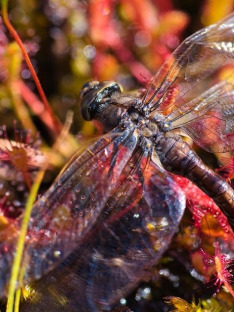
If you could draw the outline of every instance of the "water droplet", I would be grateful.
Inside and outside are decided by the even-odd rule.
[[[90,59],[90,60],[94,58],[96,54],[96,49],[95,47],[91,45],[87,45],[83,50],[84,55],[89,59]]]
[[[145,31],[140,31],[138,32],[137,32],[134,39],[135,43],[138,47],[145,47],[149,45],[151,41],[151,37],[149,33]]]
[[[21,202],[17,200],[15,200],[14,199],[13,204],[15,207],[20,207],[21,206]]]
[[[27,79],[31,77],[31,74],[29,70],[25,69],[21,72],[21,74],[22,78]]]
[[[16,209],[12,206],[9,206],[8,209],[9,212],[14,212],[15,210]]]
[[[25,189],[25,185],[21,184],[19,186],[18,184],[17,191],[24,191]]]
[[[122,305],[126,305],[127,302],[125,298],[121,298],[120,301],[121,306]]]
[[[61,251],[57,250],[55,251],[54,252],[54,257],[58,258],[61,254]]]

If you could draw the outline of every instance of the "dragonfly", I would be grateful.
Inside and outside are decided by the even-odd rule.
[[[230,226],[234,229],[234,190],[220,175],[206,166],[185,140],[185,136],[191,137],[197,145],[211,153],[234,151],[234,73],[217,82],[217,75],[226,67],[231,68],[234,64],[234,13],[217,23],[200,30],[185,40],[172,54],[155,75],[146,90],[136,95],[123,92],[122,87],[116,81],[104,82],[93,81],[85,84],[80,92],[82,116],[87,120],[98,120],[103,126],[106,133],[81,152],[77,152],[63,169],[48,191],[38,199],[34,206],[30,221],[22,262],[24,270],[22,286],[40,280],[33,285],[36,292],[35,300],[29,300],[21,305],[21,311],[82,311],[110,311],[120,298],[132,291],[141,281],[150,276],[151,269],[159,260],[167,248],[178,227],[186,206],[186,196],[173,177],[173,174],[180,175],[190,180],[211,197],[228,219]],[[15,247],[15,236],[6,241],[0,241],[0,295],[6,295]]]

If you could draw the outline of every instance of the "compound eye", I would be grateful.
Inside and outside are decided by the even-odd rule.
[[[80,92],[80,99],[82,100],[84,96],[86,96],[89,92],[90,91],[95,89],[99,89],[98,88],[100,84],[100,82],[98,81],[92,81],[85,83],[82,88]]]
[[[81,113],[84,119],[89,121],[96,118],[99,113],[100,116],[100,111],[104,109],[109,102],[111,98],[111,95],[115,93],[121,93],[122,88],[119,84],[113,81],[106,81],[100,82],[96,81],[92,81],[87,83],[82,88],[80,97],[81,99],[80,105],[81,109]]]

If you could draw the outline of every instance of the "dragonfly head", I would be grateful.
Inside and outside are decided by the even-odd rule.
[[[122,92],[122,88],[117,82],[111,81],[97,82],[99,81],[92,81],[86,83],[82,88],[80,94],[81,104],[81,113],[84,119],[87,120],[97,119],[97,116],[109,105],[111,97],[115,92],[119,94]]]

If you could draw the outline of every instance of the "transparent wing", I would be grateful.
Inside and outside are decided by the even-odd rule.
[[[125,130],[124,132],[119,128],[116,129],[100,139],[80,155],[75,155],[60,175],[52,186],[35,204],[29,225],[28,234],[22,263],[25,271],[24,284],[30,280],[37,279],[57,265],[82,242],[82,240],[96,221],[117,183],[122,172],[129,160],[137,144],[138,137],[134,130]],[[1,295],[5,292],[10,273],[15,245],[15,241],[11,241],[6,244],[2,240],[0,244],[0,277]]]
[[[172,111],[207,90],[214,83],[213,79],[218,70],[229,64],[234,64],[234,13],[217,23],[205,28],[197,32],[188,38],[180,45],[163,65],[157,73],[144,96],[144,103],[150,107],[151,111],[158,109],[162,111],[168,110]]]
[[[33,299],[29,302],[22,306],[22,311],[41,311],[48,307],[51,312],[60,312],[64,311],[75,312],[79,306],[79,312],[110,311],[112,305],[134,288],[143,279],[149,276],[152,265],[156,263],[169,244],[172,236],[177,228],[185,207],[185,201],[183,193],[167,172],[157,166],[150,158],[152,151],[138,147],[122,174],[119,185],[115,189],[107,203],[100,218],[84,244],[66,259],[61,266],[40,280],[35,287],[35,296],[43,299],[33,305]]]
[[[176,109],[171,113],[167,115],[166,120],[171,122],[172,129],[180,128],[190,135],[197,144],[208,151],[213,152],[222,152],[229,151],[234,149],[234,75],[227,80],[221,82],[191,101],[183,105],[181,105],[179,109]]]

